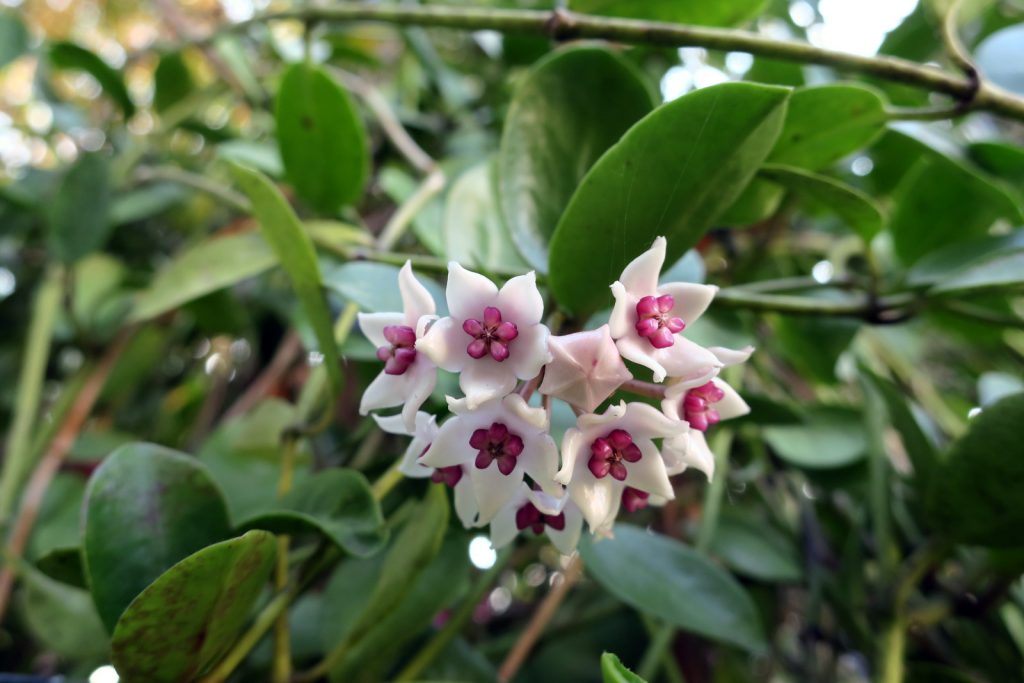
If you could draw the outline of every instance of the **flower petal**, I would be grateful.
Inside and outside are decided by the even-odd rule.
[[[497,297],[497,306],[501,311],[504,320],[512,321],[521,328],[539,323],[543,316],[544,302],[536,284],[536,277],[535,272],[531,271],[526,274],[514,277],[507,281],[500,290]]]
[[[437,468],[466,464],[471,464],[477,452],[469,446],[470,435],[477,426],[473,420],[457,416],[447,420],[441,426],[430,447],[419,461],[424,465]]]
[[[479,516],[478,521],[480,525],[490,523],[500,509],[508,503],[516,493],[523,481],[523,468],[518,466],[508,475],[501,474],[496,464],[492,463],[487,469],[480,469],[472,465],[468,468],[479,510]]]
[[[453,261],[449,263],[449,274],[446,289],[446,296],[450,313],[459,323],[466,319],[478,319],[482,316],[485,307],[493,305],[497,297],[498,291],[496,285],[483,275],[470,271]]]
[[[558,453],[556,445],[549,435],[544,433],[531,436],[525,439],[526,447],[518,459],[520,465],[526,473],[546,493],[553,496],[559,496],[563,490],[561,485],[554,480],[558,464]]]
[[[750,413],[750,408],[735,390],[730,385],[718,378],[714,378],[713,383],[725,394],[721,400],[713,405],[714,409],[718,411],[721,420],[726,420],[735,418]]]
[[[453,318],[445,317],[437,320],[432,324],[423,336],[417,339],[415,347],[417,351],[426,355],[435,365],[451,372],[459,372],[471,360],[466,351],[466,347],[471,340],[463,331]]]
[[[402,412],[406,426],[412,431],[416,431],[417,419],[417,412],[433,391],[437,382],[437,368],[425,357],[417,359],[401,377],[405,377],[407,383],[405,388],[406,396]]]
[[[470,410],[474,409],[486,401],[504,396],[514,389],[516,382],[516,377],[511,368],[488,357],[477,360],[472,360],[466,364],[459,377],[461,387],[466,396],[466,403]]]
[[[718,371],[721,367],[721,362],[707,349],[679,335],[675,335],[674,344],[670,347],[655,351],[654,356],[665,370],[668,376],[686,381],[694,381],[698,379],[703,379],[702,383],[710,380]]]
[[[463,476],[454,488],[454,506],[457,516],[464,527],[468,529],[478,525],[477,521],[478,507],[472,482],[468,476],[464,472]]]
[[[420,318],[426,315],[433,315],[436,311],[436,305],[428,290],[418,281],[412,270],[411,262],[407,260],[400,271],[398,281],[406,322],[405,324],[415,329]]]
[[[500,510],[490,523],[490,531],[489,535],[492,548],[496,550],[501,548],[512,542],[519,535],[519,530],[516,525],[515,516],[517,509],[516,505],[508,504]]]
[[[610,287],[615,301],[609,319],[609,330],[613,339],[624,337],[630,333],[636,320],[635,307],[639,297],[627,291],[624,285],[617,280]]]
[[[520,379],[531,379],[537,375],[545,364],[551,361],[552,355],[548,347],[550,332],[546,325],[539,324],[519,328],[519,336],[511,343],[511,355],[505,363],[510,366],[514,375]]]
[[[714,298],[718,290],[717,286],[688,283],[667,283],[658,287],[659,294],[668,294],[674,298],[674,304],[672,310],[672,315],[682,318],[687,326],[692,325],[706,310]]]
[[[357,316],[359,327],[368,340],[376,347],[386,346],[390,347],[390,343],[384,338],[383,331],[385,327],[392,325],[404,326],[408,324],[404,316],[400,313],[395,313],[388,312],[384,313],[359,313]]]
[[[748,345],[742,349],[736,350],[730,349],[723,347],[709,347],[708,350],[718,358],[722,365],[726,367],[738,364],[747,361],[754,351],[754,347]]]
[[[534,428],[535,430],[543,432],[548,430],[549,426],[549,420],[547,412],[542,406],[532,407],[518,394],[510,394],[502,399],[502,408],[510,412],[519,420]]]
[[[688,430],[688,426],[670,418],[652,406],[638,402],[627,403],[625,414],[622,419],[620,428],[628,431],[633,436],[634,440],[656,438],[672,438]]]
[[[634,259],[623,271],[619,280],[631,294],[638,296],[652,295],[657,290],[658,278],[664,263],[667,243],[665,237],[657,237],[649,249]]]
[[[715,470],[715,457],[708,445],[704,433],[693,429],[688,436],[688,446],[686,454],[686,461],[691,465],[705,473],[709,481],[713,478]]]
[[[382,372],[368,385],[361,398],[359,412],[363,416],[374,410],[393,407],[404,403],[406,396],[405,392],[406,382],[403,375],[391,375]]]
[[[410,435],[410,431],[406,427],[405,422],[401,414],[386,416],[373,415],[372,416],[380,429],[387,433],[399,435]]]
[[[561,531],[547,526],[546,531],[548,537],[559,552],[564,555],[570,555],[576,550],[582,530],[583,516],[578,507],[574,503],[566,506],[563,512],[565,516],[565,526]]]
[[[631,333],[617,340],[616,345],[622,357],[626,359],[651,369],[653,373],[654,382],[662,382],[668,373],[664,366],[657,361],[653,352],[658,350],[653,348],[649,341]],[[677,334],[676,340],[680,339]]]
[[[575,479],[569,486],[569,494],[572,500],[578,507],[589,526],[593,530],[601,527],[609,517],[617,514],[619,502],[623,485],[609,477],[596,479],[588,472]]]
[[[638,444],[643,454],[640,460],[627,465],[627,475],[624,484],[649,493],[660,495],[669,499],[675,498],[675,494],[666,471],[665,464],[658,450],[651,441],[643,439]]]
[[[583,432],[577,428],[570,428],[565,433],[563,437],[561,452],[562,460],[561,467],[554,477],[555,481],[566,486],[572,480],[574,471],[580,450],[583,446],[584,436]]]

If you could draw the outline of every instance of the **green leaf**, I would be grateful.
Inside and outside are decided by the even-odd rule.
[[[703,2],[699,0],[571,0],[569,9],[581,13],[711,26],[732,26],[757,16],[765,4],[765,0],[717,0],[713,2]]]
[[[526,263],[517,250],[499,213],[493,180],[493,164],[488,161],[474,166],[458,177],[447,196],[444,217],[445,252],[448,258],[465,266],[486,271],[494,269],[526,268]]]
[[[1020,95],[1024,95],[1024,71],[1019,67],[1024,61],[1024,22],[995,32],[980,43],[975,51],[975,60],[984,78],[1001,88]]]
[[[763,430],[764,438],[775,453],[785,461],[796,466],[814,469],[834,468],[846,466],[863,459],[866,453],[867,444],[859,411],[836,406],[814,406],[806,411],[802,425],[781,425],[768,427]]]
[[[107,96],[120,106],[126,120],[135,114],[135,107],[121,74],[93,52],[72,42],[63,41],[52,44],[49,53],[50,64],[56,69],[85,71],[95,79]]]
[[[92,667],[105,663],[109,656],[109,640],[88,591],[55,581],[29,566],[22,566],[18,572],[24,589],[19,597],[19,604],[25,624],[34,637],[47,649],[79,666]]]
[[[227,511],[221,494],[199,462],[189,456],[151,444],[137,443],[120,447],[93,473],[86,490],[83,525],[83,558],[91,591],[101,617],[111,632],[123,611],[143,589],[175,563],[201,548],[229,537],[230,533]]]
[[[56,257],[66,263],[74,262],[86,254],[102,247],[107,240],[113,226],[110,215],[112,196],[109,160],[103,153],[83,153],[66,172],[49,206],[50,247]]]
[[[505,121],[497,164],[498,186],[502,213],[511,237],[532,267],[546,273],[548,262],[548,243],[562,214],[577,186],[591,166],[631,126],[653,109],[651,95],[635,68],[614,53],[604,48],[585,46],[559,51],[542,60],[530,70],[515,92]]]
[[[190,95],[195,89],[194,81],[181,51],[163,54],[154,72],[154,84],[153,107],[158,112],[164,112],[174,105]]]
[[[267,399],[259,403],[250,411],[221,425],[205,442],[198,453],[198,457],[218,486],[224,493],[232,522],[237,525],[241,520],[254,517],[277,506],[277,491],[281,468],[283,432],[297,423],[299,419],[296,407],[279,399]],[[310,457],[308,450],[300,446],[295,454],[294,485],[299,487],[309,475]]]
[[[1024,181],[1024,147],[997,142],[979,142],[968,145],[967,150],[969,157],[982,168],[988,172],[1011,181]]]
[[[866,87],[842,84],[830,84],[797,89],[791,96],[785,122],[776,144],[768,158],[771,162],[815,170],[828,165],[868,145],[885,130],[887,119],[884,102],[877,92]]]
[[[382,548],[387,539],[387,532],[381,511],[364,476],[355,470],[332,469],[315,474],[298,485],[272,509],[242,522],[241,529],[263,529],[282,534],[295,535],[305,532],[316,532],[352,555],[363,557],[374,554]]]
[[[301,62],[289,67],[285,73],[277,95],[275,113],[278,142],[287,178],[301,197],[323,213],[334,214],[340,207],[355,203],[360,197],[368,175],[368,158],[366,134],[358,114],[344,90],[320,67]]]
[[[611,302],[609,287],[627,263],[649,247],[654,238],[662,234],[668,238],[667,262],[672,263],[697,242],[716,218],[734,202],[755,173],[775,141],[782,124],[788,89],[747,83],[730,83],[701,89],[661,106],[635,125],[595,163],[578,188],[557,227],[550,246],[549,286],[561,305],[582,317]]]
[[[978,294],[991,291],[1018,289],[1024,284],[1024,248],[1013,252],[999,254],[956,272],[930,289],[930,293],[950,295],[955,294]]]
[[[1014,200],[1007,192],[975,171],[947,157],[932,155],[916,163],[903,179],[895,192],[893,212],[889,228],[892,234],[894,250],[901,261],[909,266],[925,255],[942,247],[984,235],[996,218],[1003,217],[1016,221],[1021,220],[1021,213]]]
[[[361,310],[369,312],[388,312],[403,311],[403,306],[398,286],[399,267],[388,264],[365,262],[350,262],[330,269],[323,274],[324,286],[359,306]],[[444,291],[438,283],[430,278],[417,273],[417,278],[430,293],[438,307],[438,315],[447,315],[447,303]]]
[[[1020,427],[1024,420],[1024,392],[1006,397],[986,408],[970,422],[970,430],[953,444],[932,480],[928,496],[928,512],[933,524],[951,539],[961,543],[1000,547],[1021,546],[1024,542],[1019,530],[1024,526],[1024,506],[1020,506],[1020,492],[1024,486],[1024,460],[1020,456]]]
[[[600,662],[603,683],[646,683],[645,680],[625,667],[616,655],[608,652],[602,654]]]
[[[338,352],[334,338],[332,322],[321,288],[321,277],[315,250],[309,236],[282,194],[272,182],[259,172],[228,161],[234,179],[252,202],[254,214],[261,226],[264,235],[289,277],[301,305],[316,336],[328,375],[335,392],[340,391],[342,382]]]
[[[86,483],[83,477],[75,473],[61,472],[56,475],[46,490],[25,554],[26,559],[40,558],[55,550],[77,546],[80,540],[79,521]]]
[[[750,226],[770,218],[778,210],[785,195],[785,188],[767,180],[759,174],[746,187],[734,202],[715,222],[723,226]]]
[[[1024,230],[1019,229],[1005,235],[986,236],[968,240],[959,241],[931,252],[916,262],[907,274],[907,283],[913,286],[926,286],[939,284],[952,275],[974,268],[986,261],[1024,249]]]
[[[789,189],[810,204],[824,210],[833,212],[867,242],[881,231],[883,224],[883,216],[880,209],[870,197],[859,190],[834,179],[798,168],[774,164],[765,164],[758,175]]]
[[[764,651],[766,644],[760,616],[749,595],[729,574],[692,549],[666,536],[651,533],[631,525],[620,524],[615,527],[615,538],[594,542],[588,534],[581,543],[580,550],[587,571],[612,594],[640,611],[694,633],[755,652]]]
[[[39,556],[35,563],[36,568],[42,573],[54,580],[77,588],[88,589],[83,566],[81,547],[73,546],[54,548]],[[91,598],[89,598],[91,607],[95,611]]]
[[[923,489],[927,486],[927,481],[932,475],[938,462],[938,456],[935,446],[926,434],[915,416],[913,408],[906,394],[890,381],[871,373],[865,373],[881,396],[886,406],[890,422],[899,434],[901,441],[913,468],[915,478]]]
[[[209,294],[265,272],[277,264],[278,259],[261,234],[253,232],[210,238],[191,246],[178,254],[156,274],[148,288],[139,294],[132,313],[132,320],[141,321],[156,317]]]
[[[726,509],[722,514],[712,540],[710,550],[730,568],[740,574],[755,579],[772,582],[798,582],[804,577],[800,557],[794,540],[754,514],[740,510]]]
[[[443,230],[444,214],[444,202],[442,196],[435,196],[413,217],[412,228],[418,241],[430,252],[439,257],[445,257],[445,247]],[[378,173],[377,182],[381,188],[395,203],[400,205],[410,198],[419,187],[419,183],[407,172],[396,166],[386,166]],[[442,163],[442,168],[447,174],[448,170]]]
[[[0,16],[0,70],[29,50],[30,39],[29,32],[18,15],[12,11],[1,11]]]
[[[110,220],[116,226],[143,220],[164,212],[181,202],[187,195],[187,191],[179,185],[168,183],[157,183],[121,194],[113,199],[110,209]]]
[[[276,542],[272,534],[252,530],[243,536],[206,547],[182,560],[160,576],[131,603],[118,622],[112,638],[112,657],[114,665],[123,680],[173,683],[197,678],[225,655],[243,629],[274,566]]]

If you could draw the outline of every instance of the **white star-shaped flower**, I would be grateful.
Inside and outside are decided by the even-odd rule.
[[[394,434],[408,435],[413,437],[400,462],[399,469],[404,475],[414,478],[431,478],[434,482],[443,483],[453,489],[454,505],[457,515],[464,527],[469,528],[475,526],[478,509],[470,478],[466,474],[466,468],[462,466],[436,468],[423,465],[419,460],[434,441],[439,431],[435,416],[421,411],[416,414],[416,429],[411,433],[407,430],[402,415],[382,417],[374,415],[374,419],[383,431]]]
[[[749,407],[732,387],[718,377],[708,381],[697,380],[676,383],[668,387],[662,406],[663,413],[672,420],[686,422],[690,428],[686,433],[664,442],[662,453],[669,475],[680,474],[690,465],[705,473],[709,480],[713,478],[716,462],[704,435],[711,425],[746,414],[750,411]]]
[[[489,523],[495,515],[515,494],[526,475],[550,495],[559,495],[563,489],[553,480],[558,460],[557,448],[549,433],[549,421],[544,408],[530,408],[519,394],[510,394],[503,398],[490,400],[472,409],[466,399],[448,399],[450,409],[455,415],[442,425],[431,446],[419,461],[424,465],[439,468],[461,466],[468,471],[480,513],[479,524]]]
[[[618,350],[610,335],[608,324],[595,330],[580,332],[563,336],[552,336],[549,340],[549,348],[552,353],[552,361],[545,366],[543,381],[539,389],[541,393],[553,396],[590,413],[594,410],[627,380],[632,379],[632,375],[625,366]]]
[[[415,349],[427,355],[436,365],[446,370],[459,373],[460,386],[465,394],[470,409],[489,400],[502,397],[514,389],[517,379],[532,379],[551,358],[547,345],[549,329],[540,322],[543,314],[543,300],[538,290],[534,272],[510,279],[500,290],[488,278],[450,262],[446,294],[450,315],[423,326],[428,328]]]
[[[647,404],[622,402],[609,407],[603,414],[584,414],[577,420],[577,426],[565,432],[562,448],[562,467],[554,479],[568,487],[569,496],[581,510],[593,533],[610,530],[622,502],[623,491],[628,487],[668,499],[675,497],[663,460],[653,439],[678,437],[688,429],[685,423],[670,418]]]
[[[422,319],[429,320],[436,313],[436,306],[429,292],[416,278],[412,271],[411,263],[407,261],[400,271],[398,282],[404,309],[402,313],[360,313],[357,320],[364,335],[377,347],[377,357],[385,363],[384,371],[368,386],[362,397],[359,410],[362,416],[373,410],[403,405],[402,416],[407,432],[414,432],[417,412],[434,389],[437,379],[436,365],[417,348],[421,342],[416,331]]]
[[[493,549],[498,549],[507,545],[520,533],[531,531],[536,535],[544,533],[561,554],[568,555],[575,550],[581,534],[583,518],[579,509],[565,494],[560,499],[540,491],[532,490],[524,483],[519,488],[513,497],[496,515],[490,525],[490,538]]]
[[[688,283],[667,283],[659,286],[658,277],[665,260],[666,239],[659,236],[650,249],[631,261],[611,288],[615,301],[609,323],[611,335],[623,357],[651,369],[656,382],[661,382],[668,376],[688,380],[712,377],[722,365],[713,353],[682,336],[680,332],[699,318],[714,298],[718,287]]]

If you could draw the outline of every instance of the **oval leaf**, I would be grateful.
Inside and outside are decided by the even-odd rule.
[[[123,680],[174,683],[178,681],[194,680],[223,656],[233,644],[247,621],[274,566],[276,540],[267,532],[253,531],[243,536],[207,547],[184,559],[159,577],[132,602],[118,622],[112,638],[112,656],[115,667]]]
[[[332,321],[321,288],[321,276],[315,250],[310,237],[278,188],[265,176],[259,172],[232,162],[228,162],[235,180],[252,203],[253,212],[260,224],[262,232],[288,275],[305,314],[315,333],[320,352],[324,355],[324,365],[336,393],[341,387],[340,361],[334,337]]]
[[[445,252],[450,260],[457,261],[467,267],[475,267],[482,270],[519,268],[527,266],[516,248],[500,216],[492,180],[493,167],[489,161],[477,165],[464,172],[456,181],[448,195],[445,208],[444,221]]]
[[[66,263],[74,262],[90,252],[101,248],[110,235],[112,224],[110,214],[112,199],[109,160],[101,153],[88,153],[80,156],[65,174],[49,207],[50,245],[55,256]]]
[[[769,161],[815,170],[832,163],[869,144],[884,131],[887,120],[884,101],[874,90],[861,86],[830,84],[797,89],[792,95],[783,128],[769,157]]]
[[[845,408],[829,406],[817,406],[807,411],[804,422],[798,425],[781,425],[764,428],[764,438],[779,457],[794,465],[807,468],[834,468],[849,465],[863,458],[866,453],[867,443],[859,411]]]
[[[362,310],[370,312],[388,312],[403,311],[403,306],[398,286],[399,267],[388,264],[365,262],[353,262],[340,265],[327,271],[323,277],[324,285],[359,306]],[[438,307],[438,315],[447,315],[447,304],[444,291],[436,281],[418,274],[417,278],[430,293]]]
[[[999,86],[1014,93],[1024,95],[1024,34],[1024,23],[998,30],[981,42],[975,53],[977,64],[986,79]]]
[[[380,508],[363,474],[352,470],[332,469],[317,473],[297,486],[281,500],[279,507],[242,522],[241,529],[265,529],[273,532],[293,535],[310,531],[320,534],[350,554],[361,557],[372,555],[382,548],[388,536]]]
[[[631,259],[649,247],[654,238],[664,234],[668,239],[667,262],[672,263],[701,238],[716,217],[737,199],[775,142],[784,118],[788,89],[745,83],[729,83],[701,89],[662,106],[640,121],[594,165],[573,196],[553,236],[550,249],[550,287],[562,305],[580,316],[600,309],[611,301],[609,286]]]
[[[729,574],[692,549],[668,537],[648,532],[632,525],[616,525],[614,538],[594,542],[588,535],[581,544],[580,551],[588,572],[609,591],[635,608],[691,632],[753,651],[762,651],[766,646],[760,616],[749,595]]]
[[[971,422],[969,431],[955,442],[930,483],[927,508],[933,523],[952,539],[962,543],[1000,547],[1021,546],[1024,542],[1019,530],[1024,526],[1024,507],[1020,503],[1020,493],[1024,488],[1024,460],[1020,456],[1020,427],[1024,420],[1024,392],[1007,397],[985,408]]]
[[[19,575],[24,587],[19,599],[25,624],[41,644],[61,657],[73,661],[80,666],[95,666],[105,663],[109,655],[109,642],[94,605],[87,591],[55,581],[28,566],[19,568]]]
[[[153,318],[213,292],[229,287],[272,268],[278,259],[260,233],[251,232],[211,238],[197,244],[181,252],[154,277],[148,288],[139,295],[131,317],[137,321]]]
[[[605,48],[579,47],[558,52],[539,62],[529,73],[516,90],[505,122],[497,164],[498,186],[503,217],[513,240],[532,267],[546,273],[548,262],[547,245],[567,204],[580,181],[597,159],[631,126],[652,109],[651,95],[632,66]]]
[[[323,213],[333,214],[342,206],[354,203],[361,195],[368,173],[368,156],[365,130],[357,112],[343,89],[320,67],[301,62],[293,65],[285,72],[277,95],[275,112],[278,142],[287,178],[301,197]]]
[[[792,539],[765,521],[751,514],[732,510],[724,510],[720,519],[711,544],[711,552],[722,559],[727,566],[741,575],[769,582],[795,582],[801,580],[803,573],[796,544]]]
[[[83,527],[83,559],[89,585],[101,617],[111,632],[123,611],[142,590],[175,563],[199,549],[231,536],[227,510],[221,494],[199,462],[189,456],[151,444],[137,443],[120,447],[93,473],[86,491]]]
[[[135,107],[121,74],[90,50],[70,42],[58,42],[51,46],[49,54],[50,63],[55,69],[85,71],[97,81],[106,95],[119,105],[126,119],[134,115]]]
[[[706,2],[698,0],[571,0],[570,7],[573,11],[584,13],[710,26],[730,26],[740,23],[757,15],[765,4],[765,0],[717,0],[713,2]]]

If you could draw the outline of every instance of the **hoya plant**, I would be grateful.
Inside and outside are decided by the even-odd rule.
[[[4,0],[0,13],[0,545],[0,680],[151,683],[456,681],[649,683],[1007,681],[1024,680],[1024,12],[1018,1],[644,0],[351,2]]]

